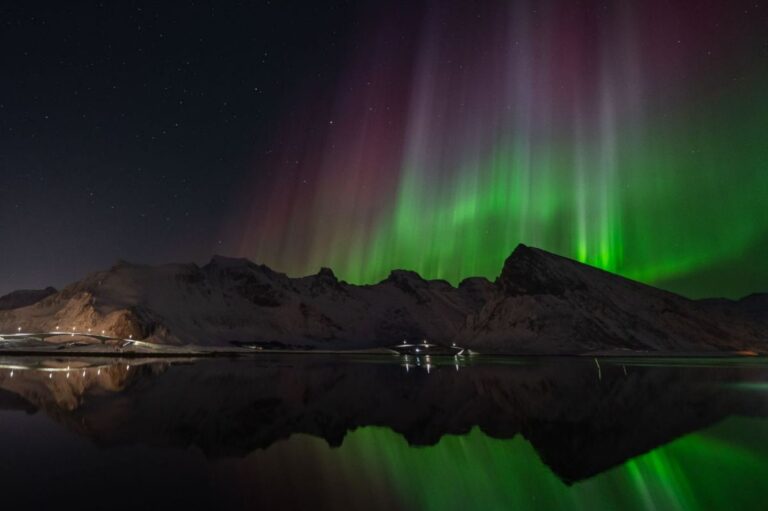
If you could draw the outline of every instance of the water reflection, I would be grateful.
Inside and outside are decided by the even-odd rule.
[[[0,359],[0,406],[2,421],[0,448],[64,494],[78,495],[84,480],[95,484],[88,490],[105,498],[122,487],[120,500],[111,506],[146,504],[146,499],[189,507],[251,508],[255,503],[287,508],[340,509],[490,509],[515,507],[538,509],[707,509],[717,502],[742,509],[760,509],[756,494],[768,469],[767,387],[768,367],[760,360],[721,360],[511,359],[397,357],[263,356],[246,360],[76,360]],[[2,469],[2,478],[13,489],[31,494],[21,471]],[[21,453],[16,431],[34,437],[34,446]],[[39,505],[53,503],[38,492]]]

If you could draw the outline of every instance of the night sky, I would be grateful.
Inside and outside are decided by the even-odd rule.
[[[768,288],[768,7],[757,1],[530,2],[508,2],[76,2],[4,2],[0,10],[2,74],[0,78],[0,291],[65,284],[122,259],[138,262],[206,262],[214,253],[245,256],[293,275],[312,273],[324,265],[351,282],[375,282],[396,266],[456,282],[469,275],[495,276],[516,243],[524,242],[690,296],[739,295]]]

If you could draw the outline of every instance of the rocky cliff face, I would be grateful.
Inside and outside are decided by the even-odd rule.
[[[457,342],[483,352],[528,353],[578,353],[615,349],[681,351],[738,350],[764,351],[768,340],[768,324],[757,319],[763,301],[751,299],[745,308],[711,302],[696,302],[521,244],[508,259],[494,284],[483,278],[468,278],[456,288],[441,280],[426,280],[412,271],[394,270],[386,279],[374,285],[357,286],[338,280],[331,269],[323,268],[318,274],[294,279],[248,260],[216,257],[203,267],[192,264],[183,265],[145,266],[121,262],[107,271],[99,272],[25,307],[0,312],[0,331],[13,331],[20,325],[27,331],[48,331],[55,328],[104,330],[113,335],[173,344],[223,345],[233,341],[282,343],[286,345],[340,349],[390,345],[402,340],[426,338],[441,343]]]

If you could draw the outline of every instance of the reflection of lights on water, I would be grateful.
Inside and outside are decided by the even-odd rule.
[[[23,373],[30,372],[33,374],[39,373],[48,374],[49,379],[53,379],[53,373],[66,372],[67,378],[72,374],[78,374],[79,369],[70,366],[52,367],[33,367],[22,365],[0,364],[0,369],[7,370],[10,377],[15,377],[16,371],[20,371]],[[87,377],[90,369],[96,368],[95,366],[82,367],[82,377]],[[97,375],[101,375],[101,367],[97,367],[97,371]],[[131,369],[131,364],[126,365],[126,369]]]

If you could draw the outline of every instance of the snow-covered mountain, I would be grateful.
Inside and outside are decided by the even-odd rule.
[[[597,269],[541,250],[520,245],[507,260],[496,284],[496,292],[477,315],[470,316],[462,340],[491,350],[502,349],[517,352],[541,352],[568,353],[575,351],[630,350],[673,351],[746,350],[762,352],[768,348],[768,327],[758,317],[768,317],[768,302],[755,300],[720,306],[710,301],[696,301]]]
[[[760,311],[741,312],[739,308],[695,301],[645,285],[521,244],[506,261],[499,278],[493,283],[483,278],[468,278],[455,287],[442,280],[425,280],[412,271],[395,270],[379,284],[358,286],[339,281],[328,268],[308,277],[292,278],[244,259],[216,257],[207,265],[181,264],[150,266],[120,262],[107,271],[97,272],[31,305],[0,312],[0,331],[49,331],[55,328],[100,331],[170,344],[225,345],[233,341],[282,343],[287,345],[339,349],[390,345],[405,339],[427,339],[443,343],[456,342],[483,352],[532,353],[577,353],[620,349],[677,351],[738,350],[768,351],[768,325],[756,319]]]

